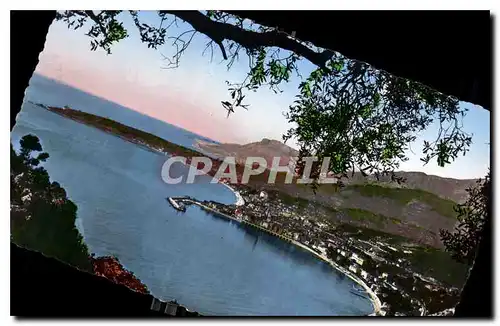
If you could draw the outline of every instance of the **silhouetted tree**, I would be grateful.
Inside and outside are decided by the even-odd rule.
[[[33,135],[25,135],[20,141],[21,148],[18,155],[11,145],[11,240],[17,244],[59,259],[83,270],[92,271],[86,245],[82,242],[82,237],[75,226],[77,208],[75,204],[66,197],[66,191],[56,182],[51,182],[47,171],[42,167],[37,165],[49,158],[48,153],[42,152],[42,147],[37,137]]]
[[[485,222],[489,215],[489,199],[491,195],[491,190],[490,171],[483,180],[479,178],[477,186],[467,189],[468,197],[465,203],[457,205],[456,209],[458,216],[458,222],[453,233],[446,230],[441,230],[440,235],[447,251],[449,251],[454,259],[460,262],[472,265],[474,261]]]
[[[422,160],[425,164],[435,158],[439,166],[444,166],[462,154],[466,153],[471,143],[471,136],[463,131],[461,122],[467,110],[460,107],[458,99],[435,91],[417,82],[399,78],[359,61],[351,60],[336,52],[318,47],[293,35],[289,35],[275,27],[260,25],[248,19],[222,11],[156,11],[157,24],[144,23],[144,12],[132,11],[103,11],[97,12],[80,10],[59,12],[56,18],[74,30],[85,28],[90,39],[91,50],[103,49],[109,54],[113,45],[130,35],[122,22],[126,15],[130,15],[139,33],[142,42],[150,48],[156,49],[170,42],[176,51],[172,58],[164,56],[168,67],[177,67],[183,54],[196,35],[203,35],[207,42],[204,53],[209,50],[212,58],[215,52],[221,54],[229,70],[242,53],[247,55],[249,70],[243,81],[235,83],[227,81],[230,99],[220,102],[230,115],[237,108],[247,109],[248,105],[244,103],[245,93],[265,86],[276,92],[281,92],[280,85],[289,82],[294,74],[301,80],[296,99],[285,115],[292,126],[283,136],[284,140],[295,139],[302,150],[319,158],[330,157],[330,170],[338,175],[347,177],[346,172],[356,169],[366,173],[393,175],[400,163],[408,159],[406,152],[410,143],[416,139],[415,135],[436,121],[439,125],[438,136],[431,141],[424,141]],[[193,27],[177,35],[169,35],[168,30],[181,19]],[[317,67],[307,76],[302,76],[297,64],[300,60],[307,60]]]

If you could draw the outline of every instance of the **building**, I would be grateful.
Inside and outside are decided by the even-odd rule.
[[[364,261],[363,259],[359,257],[356,253],[353,253],[351,257],[351,260],[355,261],[358,265],[362,266]]]
[[[281,233],[283,230],[281,223],[277,222],[272,222],[268,221],[268,222],[270,225],[270,230],[277,233]]]

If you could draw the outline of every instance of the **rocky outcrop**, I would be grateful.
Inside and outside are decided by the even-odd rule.
[[[131,272],[124,268],[117,258],[109,256],[94,258],[92,255],[90,258],[93,268],[94,273],[99,276],[104,277],[117,284],[123,285],[137,292],[145,294],[149,294],[147,287]]]

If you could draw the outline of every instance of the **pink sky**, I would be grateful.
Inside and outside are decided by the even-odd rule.
[[[126,21],[127,14],[124,19],[129,28],[130,36],[112,47],[113,54],[108,55],[103,51],[90,51],[90,40],[83,30],[77,31],[70,30],[62,22],[56,22],[51,25],[37,70],[41,74],[60,81],[129,108],[221,142],[247,143],[260,140],[265,137],[279,140],[289,127],[282,113],[292,103],[295,93],[277,94],[265,90],[247,95],[248,103],[252,104],[250,111],[238,110],[227,119],[227,111],[222,108],[221,101],[229,98],[225,80],[238,81],[244,80],[248,65],[244,60],[236,65],[228,72],[224,64],[210,63],[209,56],[201,57],[205,43],[203,36],[197,37],[185,53],[178,68],[166,70],[161,68],[166,66],[161,54],[168,56],[173,47],[164,47],[160,50],[150,49],[141,43],[132,21]]]
[[[245,142],[244,138],[237,136],[233,129],[233,121],[209,114],[209,110],[203,110],[194,103],[189,101],[191,93],[185,94],[180,90],[169,88],[168,91],[160,88],[168,88],[165,86],[147,87],[136,81],[133,74],[117,71],[105,72],[93,66],[77,56],[57,56],[56,60],[45,60],[42,54],[36,71],[45,76],[52,78],[89,93],[106,99],[150,116],[167,122],[221,142]]]

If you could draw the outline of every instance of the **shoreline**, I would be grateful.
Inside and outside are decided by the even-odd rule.
[[[319,254],[312,249],[303,244],[292,239],[290,239],[293,244],[306,250],[310,252],[320,259],[328,263],[340,272],[344,274],[348,277],[353,281],[362,287],[368,294],[374,308],[374,312],[368,316],[375,316],[380,315],[382,305],[380,300],[377,295],[373,292],[363,280],[357,276],[336,263],[325,256]]]
[[[366,291],[373,306],[373,312],[367,316],[379,316],[382,310],[382,305],[380,300],[377,295],[373,292],[363,280],[343,267],[339,265],[325,256],[321,255],[316,252],[311,248],[301,243],[282,235],[278,234],[254,224],[243,220],[240,220],[236,218],[211,208],[196,200],[187,199],[192,203],[206,210],[222,216],[236,222],[248,225],[254,227],[272,235],[277,236],[282,239],[291,243],[311,253],[316,257],[326,262],[336,270],[342,273],[348,277],[354,282],[362,287]]]
[[[245,205],[245,202],[243,198],[240,193],[229,185],[224,182],[217,180],[217,183],[222,185],[231,190],[236,197],[236,201],[234,205],[237,206],[241,206]]]

